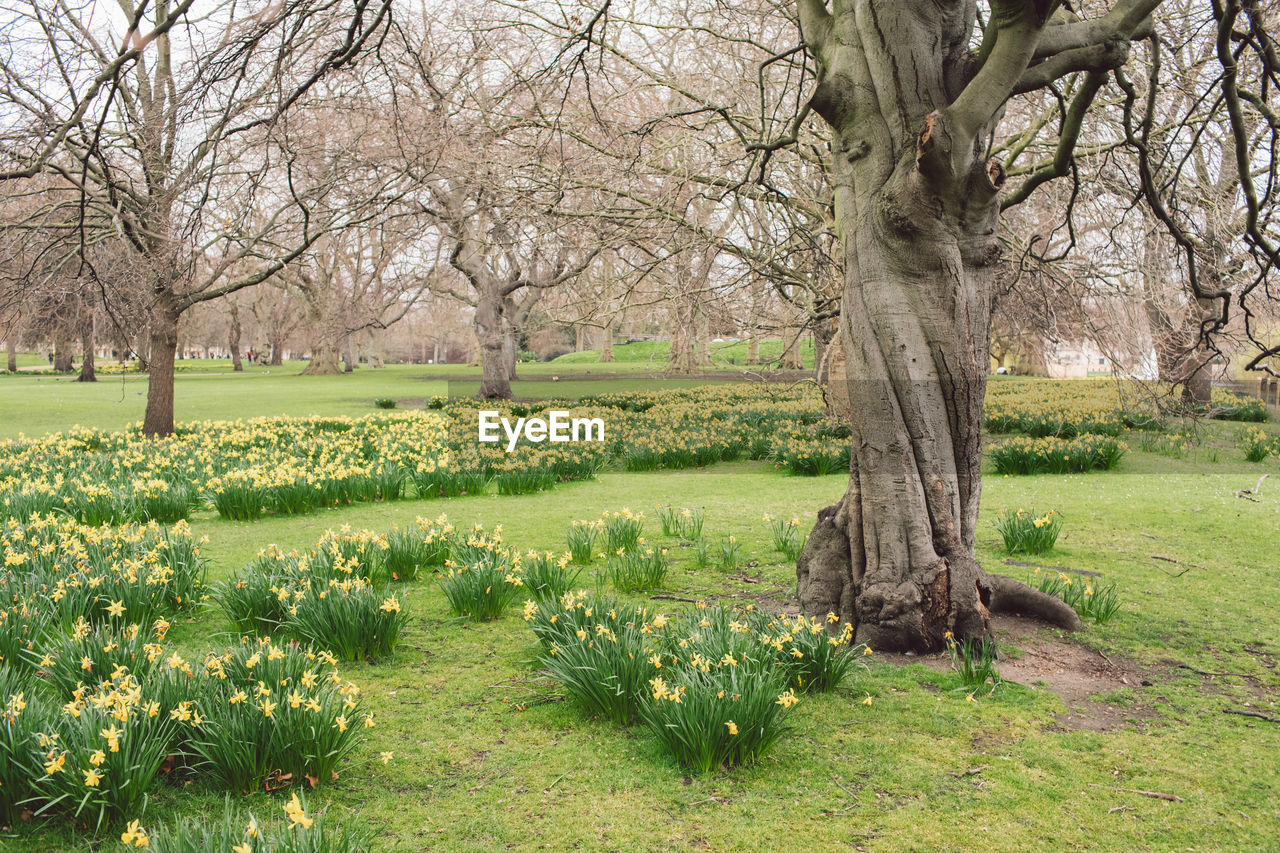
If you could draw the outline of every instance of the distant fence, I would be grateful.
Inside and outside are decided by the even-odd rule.
[[[1270,377],[1263,377],[1258,380],[1233,380],[1217,382],[1216,385],[1237,393],[1260,399],[1271,406],[1280,406],[1280,380]]]

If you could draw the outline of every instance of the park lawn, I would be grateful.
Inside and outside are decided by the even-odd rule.
[[[495,623],[469,624],[452,616],[430,578],[411,584],[410,621],[394,659],[341,667],[364,691],[380,723],[339,779],[309,794],[309,804],[344,820],[360,818],[402,849],[828,849],[848,846],[888,850],[987,849],[1267,849],[1280,833],[1280,725],[1221,712],[1227,706],[1277,713],[1275,531],[1280,528],[1280,501],[1274,493],[1256,504],[1233,496],[1278,464],[1174,459],[1134,452],[1116,472],[1075,476],[987,477],[978,554],[988,568],[1021,576],[1030,569],[1006,566],[991,522],[1001,508],[1058,509],[1067,521],[1058,549],[1029,561],[1095,571],[1120,585],[1124,610],[1111,624],[1087,627],[1078,642],[1136,662],[1152,683],[1099,698],[1124,708],[1133,723],[1117,732],[1070,731],[1057,721],[1064,703],[1047,691],[1010,685],[970,702],[953,675],[923,666],[870,662],[833,694],[804,698],[791,717],[792,731],[761,764],[700,778],[687,776],[664,755],[645,731],[587,719],[536,669],[536,644],[515,608]],[[624,507],[647,513],[646,535],[678,553],[664,595],[790,605],[795,569],[772,550],[762,514],[809,519],[843,492],[844,477],[791,478],[763,463],[737,463],[677,472],[628,473],[606,469],[596,482],[568,483],[538,495],[368,504],[249,523],[224,522],[206,511],[192,522],[195,532],[208,536],[213,581],[225,578],[268,542],[305,549],[327,528],[346,524],[380,530],[444,512],[456,525],[502,525],[506,540],[522,548],[562,549],[567,523]],[[659,503],[705,507],[708,541],[736,535],[745,567],[694,569],[689,551],[662,537],[652,509]],[[217,819],[224,795],[194,787],[164,787],[153,797],[144,826],[195,813]],[[176,625],[171,635],[191,656],[229,640],[223,616],[211,609]],[[88,842],[56,824],[8,842],[17,851],[92,849]],[[1250,693],[1237,677],[1208,680],[1178,665],[1253,676],[1263,688]],[[260,815],[279,811],[282,800],[254,793],[244,803]],[[1124,792],[1120,788],[1174,794],[1177,803]],[[650,603],[671,614],[688,604],[659,598]],[[386,766],[375,759],[385,749],[396,755]]]
[[[278,369],[256,367],[241,374],[229,372],[180,372],[175,379],[175,419],[179,421],[282,415],[364,415],[375,411],[374,400],[383,396],[397,399],[402,405],[421,408],[428,397],[448,395],[447,381],[424,378],[421,367],[397,366],[334,376],[301,376],[302,363],[290,363]],[[0,416],[0,438],[12,438],[21,433],[32,435],[63,430],[74,425],[116,430],[141,421],[145,409],[147,378],[144,374],[104,375],[95,383],[77,383],[72,377],[0,376],[0,397],[3,401],[3,412]]]
[[[378,369],[362,367],[351,374],[328,376],[301,376],[305,362],[289,362],[279,368],[249,367],[242,373],[233,373],[227,361],[184,360],[175,379],[175,420],[180,421],[283,415],[364,415],[376,411],[375,398],[394,398],[401,408],[421,408],[430,397],[473,397],[480,391],[480,369],[470,365],[391,365]],[[73,425],[118,430],[143,420],[148,379],[144,373],[102,374],[97,383],[78,383],[72,375],[18,375],[0,374],[0,439],[65,430]],[[661,367],[641,362],[627,362],[614,365],[582,364],[560,365],[550,363],[522,364],[512,390],[516,399],[564,398],[686,388],[725,382],[743,374],[722,371],[690,376],[668,375]]]

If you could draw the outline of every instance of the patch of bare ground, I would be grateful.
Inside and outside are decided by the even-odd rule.
[[[1070,730],[1114,731],[1152,717],[1152,710],[1143,704],[1136,692],[1153,683],[1133,662],[1100,653],[1046,631],[1042,623],[1021,617],[998,614],[991,619],[995,636],[1001,647],[1014,650],[1003,655],[997,664],[1001,676],[1008,681],[1051,691],[1063,700],[1069,710],[1057,716],[1058,725]],[[951,667],[949,656],[943,654],[918,656],[889,653],[877,656],[888,663],[921,664],[937,671],[948,671]]]

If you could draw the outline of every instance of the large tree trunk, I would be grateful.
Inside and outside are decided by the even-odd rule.
[[[156,437],[172,435],[174,426],[174,392],[175,360],[178,344],[178,330],[179,312],[175,309],[170,309],[166,300],[159,300],[152,312],[148,349],[150,355],[147,400],[143,424],[143,435]]]
[[[234,372],[242,372],[244,368],[241,354],[242,336],[242,329],[238,307],[233,304],[230,310],[229,344]]]
[[[56,372],[70,372],[72,369],[72,351],[70,347],[70,342],[67,338],[65,332],[59,330],[55,336],[54,347],[54,360],[53,367]]]
[[[1000,170],[976,158],[969,166],[966,151],[951,152],[951,129],[927,101],[947,84],[918,77],[937,62],[937,45],[921,42],[908,7],[877,7],[884,17],[866,28],[860,3],[836,17],[833,31],[841,34],[824,55],[825,71],[812,105],[833,127],[830,177],[845,268],[839,331],[844,375],[836,377],[852,433],[850,484],[841,502],[822,511],[797,564],[798,593],[803,610],[816,617],[832,612],[854,625],[856,638],[876,649],[941,650],[948,632],[961,639],[986,637],[993,609],[1018,609],[1074,629],[1081,625],[1074,611],[1061,602],[1010,580],[986,575],[973,555],[980,494],[980,424],[988,365],[991,310]],[[861,50],[877,54],[876,77]],[[914,73],[917,90],[906,89]]]
[[[303,375],[336,375],[342,373],[342,366],[340,362],[338,348],[334,341],[326,339],[315,343],[312,348],[311,357],[306,368],[302,371]]]

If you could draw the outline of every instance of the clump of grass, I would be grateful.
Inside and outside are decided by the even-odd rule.
[[[694,544],[694,562],[697,568],[706,568],[710,563],[711,558],[710,549],[710,545],[708,541],[700,538]]]
[[[381,397],[375,399],[374,402],[375,406],[380,409],[393,409],[397,407],[398,403],[394,398]]]
[[[1011,513],[1001,510],[994,525],[1001,535],[1007,552],[1011,554],[1019,553],[1038,554],[1051,550],[1055,545],[1063,525],[1062,517],[1053,510],[1039,516],[1033,511],[1019,509]]]

